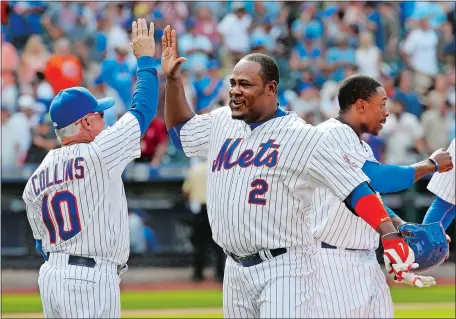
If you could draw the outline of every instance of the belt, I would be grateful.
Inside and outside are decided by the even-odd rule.
[[[79,256],[73,255],[69,255],[68,260],[68,264],[71,265],[86,267],[90,268],[94,268],[96,264],[96,262],[94,258]],[[128,267],[125,263],[124,265],[117,265],[117,274],[119,275],[124,272],[127,271]],[[50,254],[48,251],[47,256],[49,260],[49,256]]]
[[[229,256],[238,263],[244,267],[249,267],[257,265],[261,263],[266,260],[274,258],[283,254],[287,252],[287,248],[276,248],[278,249],[267,250],[263,250],[263,251],[246,256],[238,256],[232,253],[228,252],[226,252],[228,256]]]
[[[334,249],[342,249],[350,251],[359,251],[364,249],[343,248],[339,248],[335,246],[333,246],[324,242],[321,242],[321,248]]]
[[[96,264],[96,263],[95,259],[88,257],[79,256],[73,255],[69,255],[68,260],[68,264],[71,265],[81,266],[90,268],[94,268]],[[47,256],[49,260],[49,258],[50,254],[48,251]]]

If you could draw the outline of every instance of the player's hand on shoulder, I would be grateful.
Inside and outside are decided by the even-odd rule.
[[[180,64],[186,61],[186,58],[178,56],[177,42],[177,38],[176,31],[168,25],[164,30],[162,38],[162,57],[161,62],[163,71],[166,77],[174,77],[177,73],[179,69]]]
[[[452,169],[453,167],[452,158],[450,154],[447,150],[442,149],[438,149],[440,150],[435,151],[429,158],[438,163],[439,168],[438,172],[446,172]]]
[[[132,21],[132,43],[130,44],[133,50],[134,55],[138,58],[145,56],[149,56],[153,57],[155,53],[154,28],[154,24],[152,21],[148,30],[146,19],[140,18],[136,21]]]

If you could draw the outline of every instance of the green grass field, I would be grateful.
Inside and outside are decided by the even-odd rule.
[[[222,304],[222,294],[220,290],[195,290],[193,291],[183,291],[123,292],[121,297],[123,313],[129,318],[222,318],[221,308]],[[455,286],[437,286],[426,289],[421,289],[402,286],[394,286],[391,291],[395,305],[395,313],[397,318],[455,318]],[[41,310],[40,296],[36,294],[8,294],[2,296],[2,318],[8,318],[8,316],[29,314],[33,317],[37,317]]]

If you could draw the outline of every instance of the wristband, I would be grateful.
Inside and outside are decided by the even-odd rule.
[[[389,233],[382,236],[382,239],[387,240],[395,239],[399,238],[403,238],[402,237],[401,233],[397,232],[391,232],[393,233]]]
[[[439,167],[438,163],[435,159],[429,158],[428,158],[433,164],[434,162],[435,168],[434,172],[438,172],[439,171]]]

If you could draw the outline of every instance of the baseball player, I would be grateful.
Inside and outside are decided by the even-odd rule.
[[[441,222],[445,230],[447,229],[455,217],[455,171],[453,166],[453,170],[443,173],[435,173],[427,187],[429,191],[435,194],[435,198],[432,204],[428,210],[423,220],[423,224],[429,224],[435,222]],[[454,167],[455,159],[455,139],[453,139],[447,151],[451,154]]]
[[[128,163],[140,156],[140,139],[156,113],[158,98],[158,80],[156,70],[152,67],[155,48],[153,35],[155,26],[151,22],[149,31],[144,18],[132,23],[132,47],[137,60],[137,84],[130,109],[111,127],[104,130],[103,111],[113,106],[113,98],[96,99],[87,89],[80,87],[69,88],[59,92],[53,100],[50,109],[50,115],[58,138],[62,145],[60,149],[51,150],[29,180],[23,193],[28,219],[38,246],[42,248],[46,261],[40,268],[38,280],[45,318],[120,318],[120,272],[126,269],[126,264],[129,254],[129,228],[127,204],[121,174]]]
[[[319,188],[312,194],[312,205],[307,209],[314,210],[313,235],[317,240],[319,266],[317,271],[320,284],[317,288],[316,317],[368,318],[372,317],[393,318],[392,301],[385,277],[377,260],[375,251],[378,247],[379,235],[371,225],[365,222],[343,201],[325,188]],[[319,125],[318,129],[332,136],[338,141],[337,148],[346,162],[353,167],[361,169],[370,179],[370,186],[378,193],[398,192],[411,186],[415,181],[436,170],[442,172],[452,169],[451,157],[447,151],[439,150],[432,154],[429,159],[410,166],[381,165],[377,162],[369,145],[359,138],[363,133],[378,134],[389,114],[386,104],[386,92],[377,81],[367,76],[355,75],[344,80],[340,86],[338,96],[340,111],[338,118],[333,118]],[[428,287],[435,284],[434,278],[416,275],[411,273],[402,273],[400,269],[391,268],[389,257],[390,251],[385,251],[385,264],[397,283],[401,282],[420,287]],[[405,222],[387,208],[394,224],[398,226]],[[411,269],[419,267],[415,263]]]
[[[309,209],[313,190],[318,187],[327,188],[342,201],[346,200],[354,211],[382,234],[385,246],[395,267],[410,267],[414,260],[414,255],[405,242],[394,234],[395,229],[381,202],[365,182],[370,180],[362,171],[346,162],[338,150],[336,138],[307,124],[295,114],[283,111],[277,104],[277,88],[279,80],[279,70],[274,60],[265,54],[250,54],[241,59],[236,65],[230,77],[230,105],[202,115],[196,115],[187,103],[179,67],[186,59],[177,55],[176,31],[167,26],[162,37],[162,68],[167,78],[165,96],[165,121],[175,145],[183,150],[187,156],[206,156],[208,160],[207,209],[214,240],[224,249],[227,256],[223,286],[223,299],[224,317],[263,318],[279,317],[283,318],[312,317],[315,307],[315,296],[318,283],[314,280],[317,263],[315,256],[316,246],[310,230],[311,216]]]

